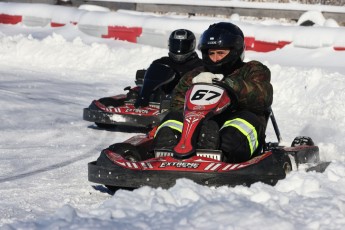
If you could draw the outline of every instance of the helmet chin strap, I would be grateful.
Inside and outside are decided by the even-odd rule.
[[[212,65],[204,64],[206,69],[210,72],[216,74],[221,74],[223,72],[222,69],[222,65]]]
[[[183,63],[187,61],[192,57],[195,52],[196,51],[192,51],[186,54],[174,54],[170,52],[169,51],[168,55],[174,62],[179,63]]]
[[[207,70],[215,74],[221,74],[225,75],[225,76],[230,74],[235,70],[240,67],[243,63],[243,62],[240,57],[238,59],[232,62],[233,63],[225,62],[221,62],[217,64],[213,63],[205,63],[204,61],[204,65]]]
[[[245,57],[245,51],[243,51],[240,56],[241,61],[243,61]]]

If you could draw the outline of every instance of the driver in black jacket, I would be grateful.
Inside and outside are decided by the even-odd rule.
[[[168,56],[165,56],[152,62],[152,64],[161,64],[166,65],[170,67],[174,70],[176,74],[174,80],[167,84],[169,85],[164,86],[167,93],[170,94],[184,74],[192,70],[197,67],[202,66],[202,60],[198,56],[195,50],[196,46],[196,39],[194,34],[190,30],[184,29],[179,29],[172,32],[169,38],[168,44],[169,50]],[[144,71],[140,74],[144,75]]]

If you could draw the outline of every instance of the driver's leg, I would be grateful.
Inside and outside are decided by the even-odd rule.
[[[261,123],[259,118],[255,114],[248,111],[241,111],[235,113],[233,117],[232,117],[224,123],[220,130],[220,134],[221,142],[220,149],[224,152],[227,162],[232,162],[237,163],[246,161],[257,155],[262,147],[262,143],[264,133],[264,129],[265,125]]]
[[[182,112],[172,111],[174,112],[169,112],[162,121],[157,130],[155,134],[154,141],[154,149],[172,149],[178,142],[180,138],[182,132],[183,124],[183,116]]]

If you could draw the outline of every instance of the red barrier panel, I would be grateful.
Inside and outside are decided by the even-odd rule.
[[[108,34],[104,35],[102,35],[102,38],[113,38],[121,40],[124,40],[135,43],[137,42],[137,37],[139,37],[142,33],[142,28],[138,27],[133,27],[115,26],[108,26]]]
[[[279,41],[278,43],[278,47],[279,45],[281,49],[282,48],[287,45],[291,43],[292,42],[284,41]]]
[[[52,23],[50,24],[52,28],[53,27],[61,27],[66,25],[62,23],[60,23],[50,22]]]
[[[283,48],[286,45],[292,43],[290,42],[284,41],[280,41],[276,43],[271,42],[261,41],[255,40],[255,44],[254,45],[253,50],[259,52],[268,52],[273,51],[277,49]]]
[[[291,43],[292,42],[284,41],[280,41],[276,43],[272,42],[260,41],[255,39],[255,37],[245,37],[244,40],[246,46],[246,50],[250,50],[258,52],[267,52],[272,51],[277,49],[282,48],[286,45]]]
[[[21,22],[22,20],[22,16],[14,15],[0,14],[0,23],[5,24],[16,24]]]
[[[51,27],[61,27],[67,25],[65,23],[61,23],[51,22],[50,26],[51,24]],[[70,22],[70,24],[75,25],[77,25],[77,22]]]
[[[345,51],[345,46],[341,47],[340,47],[336,46],[338,47],[334,47],[332,48],[336,51]]]
[[[246,37],[244,38],[245,46],[246,50],[254,50],[255,40],[255,38],[253,37]]]

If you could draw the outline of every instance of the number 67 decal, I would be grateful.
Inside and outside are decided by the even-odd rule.
[[[223,95],[224,90],[220,88],[215,86],[205,85],[194,85],[194,86],[191,93],[190,101],[192,104],[199,105],[209,105],[215,103],[217,103],[218,100],[220,100],[222,93]]]
[[[191,99],[191,101],[197,100],[201,100],[203,99],[207,101],[209,101],[215,98],[220,96],[221,94],[221,93],[210,90],[197,90],[194,94]],[[203,97],[207,96],[206,97],[206,98]]]

